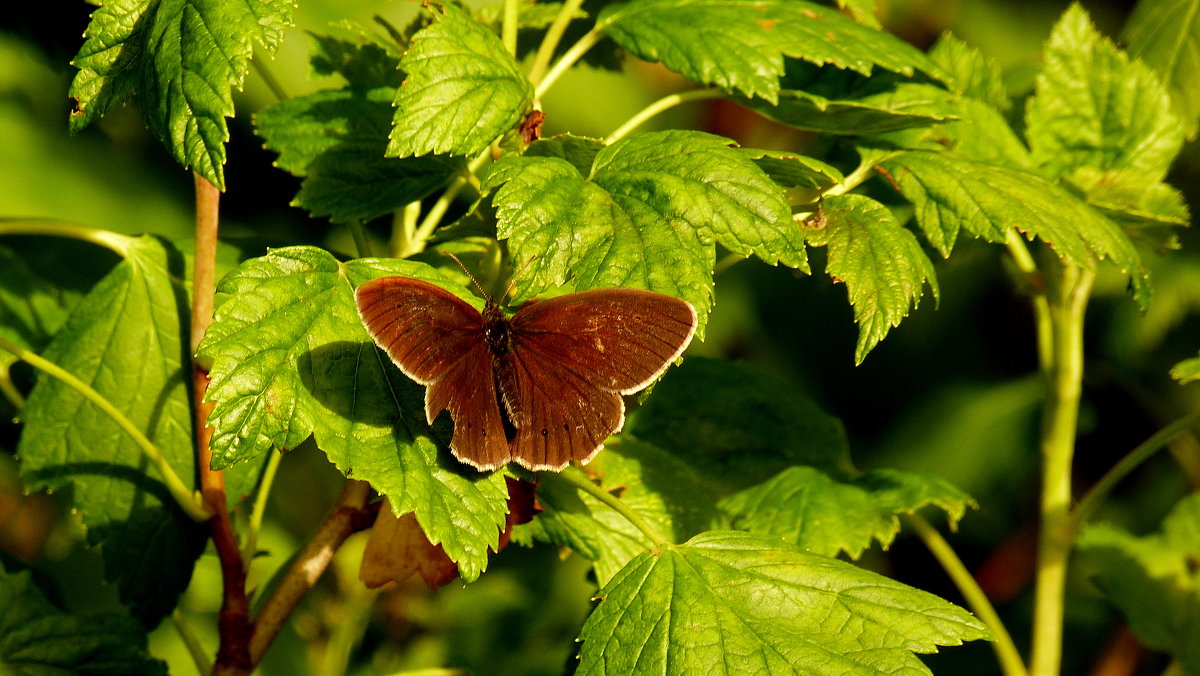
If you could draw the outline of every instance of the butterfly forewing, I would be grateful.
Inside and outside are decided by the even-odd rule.
[[[492,371],[492,357],[484,342],[480,312],[447,290],[417,279],[402,277],[384,277],[366,282],[355,291],[360,317],[375,341],[408,378],[428,387],[425,398],[427,419],[431,423],[440,411],[448,408],[456,425],[451,447],[459,458],[481,469],[492,469],[507,461],[508,447],[498,407]]]

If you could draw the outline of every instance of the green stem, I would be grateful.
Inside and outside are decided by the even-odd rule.
[[[652,103],[637,113],[604,140],[605,144],[609,145],[626,136],[634,129],[656,115],[680,104],[692,101],[721,98],[725,95],[723,91],[716,89],[698,89],[681,93],[668,95]]]
[[[905,520],[934,556],[963,596],[972,610],[991,631],[993,638],[992,646],[1005,676],[1024,676],[1028,673],[1014,642],[983,590],[942,535],[923,518],[915,514],[904,516]]]
[[[28,350],[0,337],[0,348],[64,383],[109,416],[117,426],[131,438],[141,451],[144,457],[159,470],[166,487],[186,514],[198,522],[206,521],[211,515],[201,502],[198,495],[185,485],[154,444],[127,418],[105,398],[88,385],[57,365]]]
[[[369,241],[366,234],[365,228],[360,220],[354,219],[348,224],[355,246],[358,257],[369,257],[373,255]]]
[[[257,537],[260,531],[267,502],[280,461],[283,456],[283,452],[269,452],[269,458],[262,477],[248,521],[247,530],[242,551],[242,558],[249,568],[257,551]]]
[[[18,220],[0,220],[0,235],[40,235],[77,239],[108,248],[124,258],[134,238],[109,231],[49,220],[37,219],[20,219]]]
[[[426,242],[440,223],[446,212],[458,194],[468,183],[477,186],[479,181],[475,177],[475,173],[481,168],[490,155],[490,150],[486,150],[468,164],[467,174],[456,177],[430,209],[412,237],[410,248],[417,247],[413,253],[423,251]]]
[[[1158,451],[1165,447],[1178,435],[1194,427],[1200,427],[1200,410],[1178,419],[1161,429],[1132,450],[1104,474],[1079,501],[1072,514],[1071,521],[1071,531],[1073,535],[1087,521],[1116,484]]]
[[[13,382],[11,378],[10,364],[4,364],[0,366],[0,391],[12,404],[18,411],[25,407],[25,398]]]
[[[536,81],[535,100],[540,101],[545,92],[577,61],[592,47],[601,39],[602,35],[597,29],[593,29],[580,38],[559,60],[540,81]]]
[[[261,54],[256,54],[251,63],[268,88],[279,102],[286,101],[289,97],[278,80],[262,61]]]
[[[583,0],[567,0],[563,5],[544,35],[531,67],[529,74],[530,81],[537,85],[540,81],[547,68],[555,50],[558,46],[564,33],[570,22],[582,4]],[[537,97],[540,101],[540,92]]]
[[[1031,676],[1058,676],[1061,658],[1065,583],[1068,559],[1072,543],[1070,503],[1071,499],[1071,471],[1083,375],[1083,319],[1095,273],[1063,262],[1060,284],[1056,296],[1049,306],[1049,315],[1053,356],[1048,375],[1049,390],[1044,415],[1041,444],[1043,468],[1043,478],[1040,504],[1041,522],[1038,543],[1031,668]]]
[[[825,196],[830,196],[846,194],[859,186],[874,174],[876,167],[889,158],[903,153],[895,152],[882,155],[869,160],[864,159],[854,171],[844,177],[843,181],[831,187],[822,194]]]
[[[189,623],[177,607],[170,616],[172,623],[188,651],[191,658],[201,676],[206,676],[212,672],[212,664],[204,648],[190,623]]]
[[[1035,291],[1031,297],[1035,319],[1039,364],[1043,374],[1048,378],[1053,358],[1053,330],[1048,299],[1043,291]],[[1007,231],[1005,244],[1018,270],[1032,279],[1037,278],[1041,274],[1024,241],[1014,228]]]
[[[558,475],[575,487],[587,493],[620,514],[641,531],[660,550],[670,544],[656,529],[621,500],[591,481],[585,472],[578,467],[572,465],[562,470]]]
[[[395,258],[407,258],[414,254],[419,253],[423,248],[423,243],[418,247],[415,238],[418,220],[421,212],[421,201],[414,201],[405,206],[404,209],[394,215],[392,235],[389,248],[389,255]]]
[[[730,253],[725,256],[715,264],[713,272],[714,277],[721,274],[738,263],[747,260],[748,256],[734,253]]]
[[[517,53],[517,42],[519,23],[519,9],[518,0],[504,0],[503,7],[503,17],[501,31],[502,42],[506,51],[515,58]]]

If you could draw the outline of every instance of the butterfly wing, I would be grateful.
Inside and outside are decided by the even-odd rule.
[[[451,449],[459,459],[480,469],[493,469],[507,461],[508,447],[496,394],[491,355],[484,341],[482,318],[479,312],[449,291],[418,279],[403,277],[383,277],[363,283],[355,292],[360,317],[374,340],[406,376],[427,388],[425,399],[427,420],[431,423],[440,411],[448,408],[455,423]]]
[[[517,431],[509,450],[513,460],[531,469],[560,469],[572,460],[585,461],[591,458],[605,439],[624,424],[624,406],[620,395],[634,393],[651,383],[686,349],[696,329],[696,313],[689,303],[670,296],[635,289],[600,289],[576,293],[526,305],[512,319],[512,377],[501,385],[509,417]]]

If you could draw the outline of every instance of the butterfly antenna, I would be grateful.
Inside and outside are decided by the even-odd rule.
[[[483,287],[466,266],[459,258],[449,251],[441,250],[440,253],[449,257],[459,266],[472,282],[481,295],[486,299],[491,299],[491,295],[485,291]]]
[[[506,288],[502,300],[507,302],[514,290],[517,282],[520,278],[528,269],[536,258],[536,256],[530,256],[512,276]]]

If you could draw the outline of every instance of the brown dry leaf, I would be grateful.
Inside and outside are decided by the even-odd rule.
[[[414,515],[410,512],[398,518],[386,505],[381,511],[369,534],[360,569],[360,578],[368,588],[378,588],[390,582],[401,582],[417,572],[430,589],[440,587],[458,576],[457,566],[445,553],[441,545],[432,545],[418,524]]]

